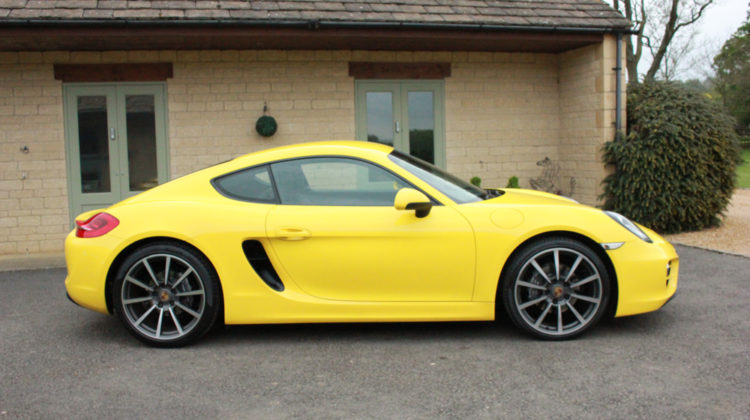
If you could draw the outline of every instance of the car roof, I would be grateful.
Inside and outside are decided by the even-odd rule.
[[[358,151],[373,151],[387,154],[394,150],[392,146],[366,141],[337,140],[335,141],[319,141],[302,143],[287,145],[266,149],[240,156],[238,159],[243,159],[251,156],[257,158],[267,154],[272,155],[284,154],[290,152],[305,154],[325,154],[346,153],[348,149],[354,149]]]

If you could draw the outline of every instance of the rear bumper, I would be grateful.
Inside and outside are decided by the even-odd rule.
[[[94,238],[77,238],[72,231],[65,240],[65,255],[68,274],[65,280],[66,291],[69,298],[78,305],[102,313],[109,314],[105,297],[105,288],[108,269],[113,259],[114,251],[120,243],[120,239],[110,235]]]
[[[672,245],[665,241],[653,232],[649,232],[649,236],[653,239],[654,243],[648,243],[639,240],[627,242],[624,246],[616,250],[608,251],[616,270],[618,281],[618,303],[615,317],[632,315],[654,311],[665,305],[675,294],[678,284],[679,258]]]
[[[80,306],[76,301],[71,298],[70,294],[66,292],[66,296],[68,300],[78,306]]]

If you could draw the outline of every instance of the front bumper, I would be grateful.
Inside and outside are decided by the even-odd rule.
[[[654,243],[648,243],[638,240],[629,241],[619,249],[607,251],[614,265],[618,280],[618,303],[615,317],[632,315],[654,311],[665,305],[675,294],[678,282],[679,258],[673,246],[667,242],[657,234],[651,231],[646,231]]]

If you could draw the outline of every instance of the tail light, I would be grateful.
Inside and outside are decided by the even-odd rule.
[[[77,228],[76,231],[76,236],[80,238],[92,238],[101,236],[109,232],[119,225],[119,220],[113,216],[107,213],[99,213],[84,221],[76,221]]]

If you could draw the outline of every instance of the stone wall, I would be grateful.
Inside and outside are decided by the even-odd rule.
[[[576,181],[574,198],[588,204],[597,204],[602,190],[601,182],[608,172],[602,162],[602,145],[614,138],[616,79],[615,75],[616,59],[616,37],[608,34],[602,44],[587,47],[560,54],[560,83],[560,160],[561,170],[559,183],[564,187],[568,187],[570,178],[574,177]],[[623,122],[625,111],[625,93],[623,90],[622,106]],[[624,58],[621,64],[624,73],[625,64]]]
[[[456,52],[451,55],[453,75],[445,81],[446,99],[446,149],[448,170],[466,179],[476,176],[480,177],[484,187],[505,187],[510,176],[518,176],[522,188],[529,188],[529,179],[540,175],[536,162],[545,158],[558,159],[559,115],[558,56],[549,54],[472,53]]]
[[[39,53],[0,53],[0,255],[23,255],[56,252],[62,250],[62,242],[68,230],[68,207],[61,83],[53,79],[52,56]]]
[[[608,37],[605,43],[557,55],[510,53],[347,51],[145,51],[0,53],[0,256],[60,252],[69,227],[62,94],[62,84],[53,78],[53,63],[173,62],[174,77],[167,81],[168,130],[170,157],[170,174],[173,178],[244,153],[291,143],[331,139],[353,139],[355,135],[354,81],[348,74],[348,61],[451,62],[453,74],[445,80],[445,132],[448,169],[464,178],[481,177],[485,186],[504,186],[510,176],[519,176],[522,187],[529,187],[529,179],[542,174],[537,162],[547,157],[561,164],[561,185],[567,189],[564,178],[575,177],[578,184],[574,196],[585,203],[596,204],[600,181],[605,173],[600,158],[601,145],[614,135],[612,124],[614,116],[614,40]],[[253,126],[266,104],[280,125],[276,135],[267,139],[257,135]],[[19,151],[27,145],[29,153]]]

